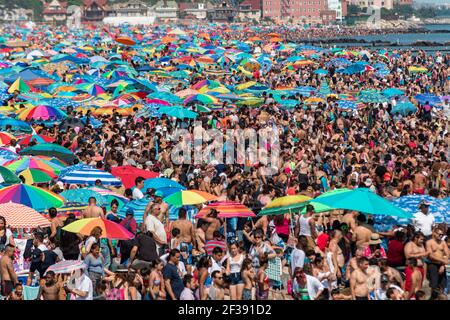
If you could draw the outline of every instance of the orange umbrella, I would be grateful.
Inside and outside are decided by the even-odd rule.
[[[251,37],[247,40],[249,41],[253,41],[251,42],[258,41],[262,41],[262,39],[256,36],[252,37]]]
[[[273,37],[275,37],[279,38],[281,36],[279,34],[275,33],[270,33],[266,36]]]
[[[161,39],[161,43],[166,44],[173,42],[177,39],[174,38],[169,36],[166,36]]]
[[[281,38],[277,37],[272,37],[270,40],[270,42],[276,43],[277,42],[282,42],[283,40]]]
[[[115,38],[115,41],[122,44],[127,45],[135,45],[136,43],[135,41],[128,37],[125,36],[122,36]]]
[[[211,57],[207,56],[202,56],[196,59],[197,63],[198,62],[210,64],[214,63],[214,61]]]

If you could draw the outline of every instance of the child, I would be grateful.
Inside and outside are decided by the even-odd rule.
[[[24,300],[23,297],[23,287],[22,283],[17,283],[13,292],[9,295],[8,300]]]
[[[172,235],[171,241],[170,246],[171,244],[171,249],[179,249],[179,246],[181,242],[181,234],[180,229],[176,228],[173,228],[171,233]]]

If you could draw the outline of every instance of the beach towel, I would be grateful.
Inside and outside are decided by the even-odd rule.
[[[23,296],[24,300],[35,300],[37,299],[40,287],[39,286],[35,287],[27,286],[23,286]]]

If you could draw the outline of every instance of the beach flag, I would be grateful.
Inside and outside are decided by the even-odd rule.
[[[15,91],[19,91],[20,93],[29,92],[31,89],[21,77],[17,78],[16,80],[9,88],[7,92],[11,94],[15,92]]]

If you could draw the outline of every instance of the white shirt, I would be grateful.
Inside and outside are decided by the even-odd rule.
[[[88,292],[87,296],[83,297],[81,297],[77,295],[76,296],[74,300],[93,300],[93,286],[92,282],[90,278],[83,274],[76,282],[75,285],[75,289],[85,292]]]
[[[309,275],[305,275],[306,277],[306,286],[310,300],[315,300],[316,297],[319,291],[324,290],[324,286],[323,285],[318,279],[314,277]],[[295,277],[293,285],[293,290],[297,290],[298,286],[297,280]]]
[[[294,274],[295,268],[299,267],[302,268],[303,268],[305,259],[305,253],[304,251],[300,249],[294,248],[291,254],[291,267],[292,275]]]
[[[146,230],[151,232],[155,234],[160,240],[165,242],[167,241],[167,237],[166,232],[164,228],[164,226],[158,218],[153,215],[149,214],[146,219],[145,222],[145,226]],[[158,249],[161,247],[158,243],[156,244]]]
[[[185,287],[180,296],[180,300],[195,300],[195,297],[191,289]]]
[[[432,232],[432,227],[435,221],[435,218],[433,214],[429,213],[426,215],[420,211],[416,213],[415,214],[413,220],[413,224],[416,230],[416,231],[420,231],[426,236],[431,236]]]
[[[134,200],[138,200],[144,198],[144,194],[142,192],[139,188],[134,188],[132,194],[132,196]]]
[[[375,291],[375,299],[378,300],[388,300],[387,296],[386,295],[387,289],[385,290],[381,288],[380,288]],[[390,285],[388,289],[391,288],[393,288],[397,290],[402,294],[404,293],[404,290],[397,286],[392,284],[393,285]]]

